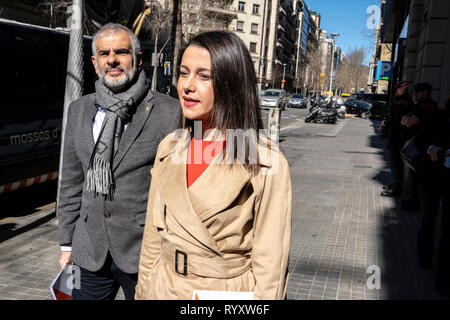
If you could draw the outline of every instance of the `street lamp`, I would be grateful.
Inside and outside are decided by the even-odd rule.
[[[331,63],[330,78],[330,82],[329,95],[331,99],[332,86],[333,78],[333,73],[334,55],[334,41],[332,41],[331,46],[332,51],[331,54]],[[339,33],[331,33],[330,37],[331,36],[334,40],[334,37],[338,37],[339,35]]]
[[[283,75],[282,80],[281,89],[284,89],[285,77],[285,68],[287,64],[285,63],[283,63]]]

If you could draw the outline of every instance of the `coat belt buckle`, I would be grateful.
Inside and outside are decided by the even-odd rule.
[[[175,271],[180,274],[186,276],[187,274],[187,254],[180,250],[176,249],[175,254]],[[181,255],[182,255],[184,259],[183,266],[183,272],[180,272],[178,268],[178,256]]]

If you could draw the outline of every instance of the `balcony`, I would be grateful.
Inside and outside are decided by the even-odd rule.
[[[295,48],[296,46],[296,41],[293,40],[286,36],[284,38],[284,42],[290,45],[290,46]]]
[[[217,2],[212,5],[206,8],[205,8],[209,14],[220,16],[220,17],[230,19],[236,19],[238,18],[237,11],[238,10],[232,9],[230,4],[224,4],[220,2]]]

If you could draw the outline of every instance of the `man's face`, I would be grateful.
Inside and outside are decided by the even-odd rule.
[[[399,96],[400,96],[406,93],[407,91],[407,87],[399,87],[401,88],[397,88],[396,91],[396,95]]]
[[[107,87],[113,91],[119,91],[127,86],[135,77],[137,69],[141,67],[142,63],[142,56],[140,52],[137,58],[138,62],[134,60],[133,51],[132,40],[129,34],[121,30],[111,34],[100,35],[96,41],[96,56],[91,58],[94,65],[96,72],[100,79]]]
[[[416,91],[415,94],[415,100],[420,102],[425,101],[428,97],[428,92],[426,91]]]

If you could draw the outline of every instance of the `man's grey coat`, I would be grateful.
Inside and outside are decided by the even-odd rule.
[[[113,171],[115,182],[114,201],[105,200],[103,196],[94,196],[94,193],[86,190],[86,175],[94,145],[92,127],[97,108],[94,103],[95,94],[86,95],[70,104],[66,129],[62,171],[58,203],[59,235],[61,245],[72,243],[71,260],[76,264],[90,271],[97,271],[104,265],[108,250],[117,266],[126,273],[137,273],[146,213],[148,193],[151,179],[150,170],[153,166],[158,145],[163,138],[177,127],[180,117],[180,106],[178,101],[163,94],[149,91],[140,104],[123,134],[117,151],[113,160]]]

